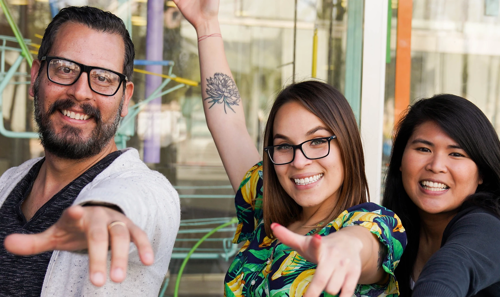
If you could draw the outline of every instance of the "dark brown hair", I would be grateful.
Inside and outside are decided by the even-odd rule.
[[[92,29],[113,34],[117,34],[121,36],[123,40],[125,49],[123,67],[123,74],[127,76],[129,82],[132,80],[133,68],[133,63],[135,55],[134,45],[126,28],[123,22],[120,18],[109,12],[104,11],[94,7],[85,6],[81,7],[70,6],[62,9],[58,13],[46,28],[38,54],[38,59],[48,55],[55,41],[58,32],[62,26],[68,22],[82,24]],[[106,45],[102,45],[104,50],[106,50]]]
[[[349,104],[343,95],[337,90],[328,84],[317,81],[306,81],[293,84],[283,89],[277,97],[270,112],[266,126],[264,140],[265,147],[273,144],[273,127],[277,112],[285,104],[291,102],[298,102],[315,115],[327,126],[336,137],[339,147],[344,170],[344,180],[341,186],[339,198],[335,208],[331,210],[331,217],[335,217],[345,209],[368,201],[369,197],[365,173],[363,152],[361,140],[355,117]],[[266,233],[270,238],[274,237],[270,227],[273,222],[286,226],[299,219],[303,209],[288,195],[281,185],[276,174],[273,163],[269,159],[265,152],[263,158],[263,178],[264,182],[263,203],[263,213]]]

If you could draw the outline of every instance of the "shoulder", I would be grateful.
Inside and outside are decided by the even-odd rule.
[[[260,180],[263,179],[263,163],[264,162],[260,161],[249,169],[246,173],[240,185],[239,190],[240,188],[241,191],[242,187],[249,185],[247,184],[254,184]]]
[[[443,235],[443,244],[448,241],[457,238],[461,238],[465,239],[464,243],[470,239],[477,238],[481,238],[488,241],[495,240],[500,243],[500,238],[497,236],[491,236],[491,234],[500,234],[500,218],[480,207],[476,206],[471,206],[458,213],[450,222],[446,228]]]
[[[35,164],[43,158],[34,158],[36,159],[31,159],[27,161],[16,167],[11,168],[1,175],[0,180],[0,194],[5,189],[10,189],[14,187],[29,171],[33,166]]]
[[[122,154],[115,159],[112,163],[95,178],[94,182],[109,181],[110,179],[131,182],[135,185],[145,185],[157,184],[172,187],[170,183],[165,176],[158,172],[149,168],[140,158],[137,149],[129,148],[122,151]]]
[[[150,169],[146,165],[139,157],[137,150],[133,149],[127,149],[119,156],[105,169],[94,178],[94,180],[87,184],[75,201],[76,204],[88,201],[95,201],[108,200],[121,207],[124,201],[138,201],[137,199],[150,202],[154,201],[161,205],[173,203],[179,208],[179,197],[177,192],[165,176],[158,172]]]

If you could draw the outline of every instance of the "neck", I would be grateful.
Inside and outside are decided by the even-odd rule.
[[[24,214],[27,220],[31,219],[38,209],[42,206],[67,185],[110,153],[117,150],[116,144],[111,140],[97,155],[82,159],[75,160],[62,158],[45,151],[45,160],[41,167],[39,172],[34,182],[31,192],[23,203],[22,208]]]
[[[444,231],[448,224],[453,218],[456,214],[456,212],[451,212],[436,214],[432,214],[424,213],[420,212],[420,240],[432,245],[436,245],[439,247],[435,250],[439,249]]]
[[[52,180],[58,184],[64,184],[64,186],[75,179],[110,153],[117,150],[116,144],[112,141],[107,145],[96,155],[87,158],[79,159],[64,159],[45,151],[45,161],[41,168],[40,173],[37,179],[39,178],[43,171],[47,180]]]
[[[317,227],[319,224],[323,224],[328,222],[332,220],[332,213],[336,207],[336,205],[338,198],[334,199],[329,199],[325,200],[322,204],[310,207],[303,207],[302,210],[301,218],[299,221],[295,222],[290,225],[292,231],[296,233],[302,234],[306,234]]]
[[[412,276],[415,282],[417,280],[422,269],[431,256],[440,249],[444,231],[448,224],[456,214],[456,212],[450,212],[438,214],[431,214],[420,212],[420,230],[419,245]]]

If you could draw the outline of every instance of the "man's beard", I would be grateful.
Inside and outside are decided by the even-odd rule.
[[[68,125],[63,125],[61,133],[56,134],[50,118],[52,114],[61,110],[68,109],[76,105],[75,101],[70,99],[57,100],[49,107],[47,112],[43,111],[43,107],[39,99],[39,80],[37,79],[34,85],[34,96],[35,118],[39,128],[38,132],[41,139],[41,143],[45,150],[58,157],[66,159],[83,159],[97,155],[109,142],[116,132],[121,118],[121,112],[124,100],[124,95],[122,98],[115,118],[112,123],[103,123],[100,111],[96,108],[89,104],[80,104],[79,106],[85,114],[95,121],[96,126],[91,133],[90,137],[86,140],[81,137],[82,129]]]

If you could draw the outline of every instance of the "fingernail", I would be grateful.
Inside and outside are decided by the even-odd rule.
[[[148,252],[144,254],[144,261],[148,263],[150,263],[154,262],[154,257],[152,253]]]
[[[95,272],[97,273],[93,273],[92,277],[93,283],[97,285],[101,285],[104,284],[104,274],[101,272]]]
[[[313,237],[317,239],[321,240],[321,236],[318,234],[314,234]]]
[[[115,268],[113,271],[113,278],[118,280],[122,280],[124,277],[124,272],[122,268]]]
[[[281,224],[276,223],[272,223],[270,227],[273,229],[274,228],[280,225]]]

